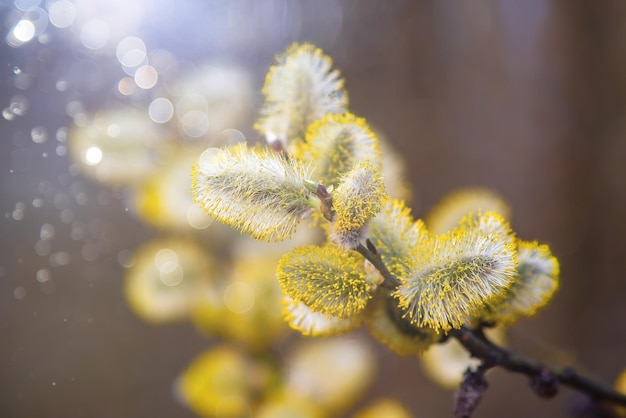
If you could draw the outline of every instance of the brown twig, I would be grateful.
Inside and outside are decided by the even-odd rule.
[[[381,285],[382,287],[393,290],[400,286],[401,282],[394,275],[390,273],[372,242],[368,238],[366,247],[361,244],[355,249],[376,267],[375,268],[380,272],[384,279],[383,283]]]
[[[501,367],[509,371],[530,376],[533,389],[539,396],[550,397],[557,394],[559,383],[585,393],[596,401],[607,401],[626,406],[626,395],[620,393],[609,387],[577,373],[573,368],[566,368],[560,371],[554,370],[543,364],[534,360],[528,359],[511,350],[505,349],[480,338],[470,329],[463,327],[459,329],[454,329],[449,332],[450,336],[456,339],[469,351],[471,355],[491,365]]]
[[[582,392],[595,401],[607,401],[619,405],[626,406],[626,394],[621,393],[606,385],[580,374],[570,367],[557,371],[537,361],[526,358],[513,351],[499,346],[488,340],[483,334],[481,329],[474,331],[462,326],[460,329],[453,329],[449,331],[449,336],[458,340],[468,351],[472,356],[481,360],[484,368],[501,367],[511,372],[527,375],[531,380],[531,386],[536,394],[543,397],[551,397],[556,395],[561,384]],[[360,245],[355,249],[374,265],[385,279],[381,286],[392,290],[398,287],[401,283],[386,267],[380,255],[369,239],[366,246]]]

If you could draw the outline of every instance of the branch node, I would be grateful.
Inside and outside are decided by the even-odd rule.
[[[473,371],[467,368],[462,382],[454,397],[454,414],[455,418],[469,418],[476,408],[488,386],[488,383],[484,375],[484,370],[480,369]]]
[[[316,194],[320,201],[320,209],[323,215],[327,220],[332,222],[335,218],[332,203],[332,196],[326,187],[325,188],[322,184],[318,184],[316,190]]]
[[[539,371],[531,378],[531,386],[534,392],[539,396],[545,398],[552,398],[558,393],[560,384],[558,379],[555,374],[545,367],[540,367]]]

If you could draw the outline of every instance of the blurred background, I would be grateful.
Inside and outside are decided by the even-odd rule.
[[[484,186],[496,191],[512,205],[512,226],[520,238],[548,243],[561,263],[561,288],[552,303],[532,319],[522,320],[508,332],[510,347],[554,365],[570,364],[610,385],[626,366],[626,243],[626,3],[540,0],[459,3],[426,1],[235,1],[9,0],[1,2],[0,84],[0,415],[7,417],[196,417],[173,394],[173,382],[198,353],[215,343],[186,322],[157,326],[137,318],[124,296],[124,276],[137,261],[135,250],[163,232],[142,217],[133,190],[135,179],[152,175],[151,168],[172,150],[158,144],[162,135],[181,139],[191,148],[208,143],[261,139],[253,128],[265,74],[275,57],[294,41],[314,43],[330,56],[345,79],[352,112],[367,119],[406,160],[414,216],[421,217],[450,191],[466,186]],[[378,371],[364,399],[387,395],[400,400],[415,417],[451,416],[452,392],[429,381],[415,357],[400,357],[373,341]],[[525,378],[497,370],[489,376],[491,386],[474,416],[543,417],[567,416],[574,393],[565,389],[551,402],[534,397]],[[106,147],[91,130],[103,129],[114,138],[121,122],[135,112],[148,123],[135,128],[137,143],[117,162],[98,172]],[[207,66],[221,74],[215,82],[184,85]],[[238,117],[212,120],[213,114],[228,105]],[[196,99],[205,87],[218,104]]]

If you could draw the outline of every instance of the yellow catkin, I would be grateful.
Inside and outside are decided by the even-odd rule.
[[[261,148],[250,148],[243,143],[233,146],[206,150],[192,170],[192,191],[195,201],[211,216],[219,221],[248,234],[254,238],[265,241],[279,241],[291,237],[301,219],[309,214],[312,209],[312,192],[306,189],[304,182],[308,175],[308,165],[293,159],[286,159],[270,150]]]
[[[375,163],[379,170],[381,166],[382,156],[378,138],[371,130],[365,120],[350,113],[342,114],[328,114],[323,118],[311,124],[308,128],[305,141],[298,143],[295,147],[294,156],[301,160],[314,162],[315,167],[312,176],[326,186],[337,185],[341,177],[349,171],[357,164],[364,161],[370,161]]]
[[[394,294],[398,299],[400,308],[405,309],[407,317],[414,325],[446,331],[452,328],[457,328],[473,318],[482,314],[487,304],[499,299],[512,283],[517,267],[516,247],[509,227],[502,218],[494,214],[490,213],[481,216],[471,228],[464,224],[445,234],[430,238],[421,243],[417,252],[417,262],[414,270]]]
[[[412,416],[399,401],[391,399],[378,399],[369,405],[364,409],[356,413],[353,418],[377,418],[381,417],[390,418],[411,418]]]
[[[285,295],[283,302],[282,315],[291,328],[306,336],[323,337],[342,335],[355,330],[361,326],[363,321],[363,315],[357,314],[345,319],[330,315],[312,311],[308,306]]]
[[[302,344],[294,345],[283,361],[285,374],[284,381],[286,395],[291,398],[308,399],[324,411],[326,417],[335,417],[346,416],[347,409],[351,408],[363,395],[375,376],[376,368],[376,357],[374,352],[365,340],[360,340],[357,336],[313,339]]]
[[[262,92],[265,98],[260,117],[255,124],[255,129],[265,136],[269,144],[278,141],[288,150],[291,144],[304,140],[306,130],[311,123],[330,113],[343,113],[347,107],[348,99],[340,73],[332,68],[332,60],[318,48],[310,44],[301,44],[294,43],[284,53],[277,56],[277,64],[269,69]]]
[[[367,224],[381,209],[387,197],[382,176],[370,162],[362,162],[345,175],[341,183],[333,193],[333,205],[336,215],[331,234],[331,241],[350,249],[355,249],[364,238]]]
[[[248,376],[253,372],[252,362],[239,352],[232,348],[225,346],[218,346],[207,351],[196,357],[178,380],[177,388],[180,399],[195,412],[202,416],[215,416],[216,411],[220,410],[220,416],[229,417],[241,417],[249,410],[254,388]]]
[[[422,221],[413,219],[410,208],[407,207],[403,201],[391,199],[385,203],[382,209],[371,221],[369,227],[369,237],[381,255],[389,271],[397,277],[405,277],[415,263],[417,248],[420,241],[428,238],[428,233]]]
[[[509,325],[513,323],[521,316],[533,316],[536,311],[548,303],[558,288],[559,284],[559,264],[547,245],[541,245],[536,242],[530,242],[518,241],[518,258],[519,262],[514,281],[505,294],[500,303],[489,307],[484,316],[485,320],[492,321]]]
[[[396,301],[389,297],[388,291],[380,289],[376,294],[368,306],[365,318],[365,324],[368,330],[374,338],[398,354],[404,356],[421,354],[433,344],[439,341],[441,337],[434,330],[427,328],[419,328],[409,323],[402,315],[401,311],[394,305]]]
[[[425,221],[428,228],[432,233],[441,234],[446,232],[455,228],[459,221],[465,217],[469,212],[493,212],[498,213],[506,219],[510,217],[510,207],[499,195],[489,189],[478,187],[467,187],[451,192],[440,201],[428,214]]]
[[[211,254],[207,254],[203,247],[193,240],[183,237],[158,239],[145,243],[137,249],[134,255],[135,263],[126,272],[124,283],[124,293],[131,309],[142,319],[155,324],[179,321],[187,318],[197,306],[204,303],[203,295],[212,294],[216,291],[216,283],[220,276],[218,265]]]
[[[370,287],[366,279],[366,275],[363,265],[363,259],[358,253],[330,244],[322,247],[313,245],[298,247],[280,259],[277,271],[277,275],[284,293],[296,301],[301,302],[313,311],[331,315],[343,319],[351,317],[365,308],[370,297]]]

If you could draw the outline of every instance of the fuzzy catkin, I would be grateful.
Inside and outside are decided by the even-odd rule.
[[[308,175],[308,165],[296,160],[288,160],[270,150],[248,148],[245,143],[229,147],[209,149],[202,154],[199,161],[193,168],[192,174],[193,180],[192,191],[195,200],[211,216],[219,221],[248,234],[254,238],[265,241],[280,241],[291,237],[301,219],[309,214],[312,209],[312,193],[306,189],[304,182]]]

